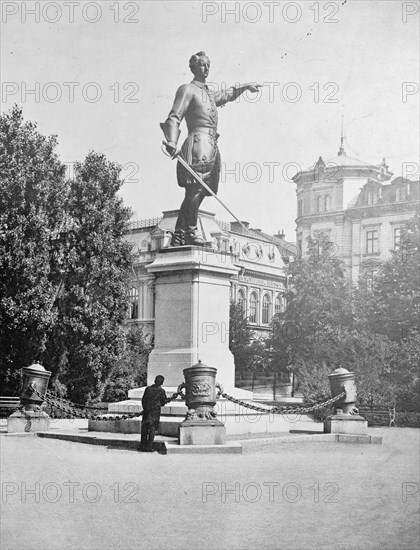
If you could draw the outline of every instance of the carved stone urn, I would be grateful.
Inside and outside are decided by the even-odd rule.
[[[22,388],[20,396],[21,402],[26,411],[35,410],[39,410],[39,409],[43,403],[43,398],[45,397],[51,372],[46,370],[42,365],[35,363],[28,367],[24,367],[21,369],[22,377]],[[33,390],[34,387],[42,397],[41,399]]]
[[[185,379],[186,397],[186,404],[188,408],[187,418],[192,420],[197,419],[203,420],[216,418],[214,407],[216,403],[216,377],[217,369],[203,364],[200,360],[197,364],[183,370]]]
[[[358,414],[358,410],[355,405],[356,403],[356,392],[355,377],[353,372],[349,372],[346,368],[338,367],[332,374],[328,375],[332,397],[336,397],[345,390],[346,391],[346,395],[338,401],[334,403],[336,414]]]
[[[200,360],[197,364],[183,370],[185,382],[179,386],[178,390],[186,389],[186,405],[188,409],[185,420],[181,424],[179,428],[179,445],[224,445],[226,442],[226,429],[223,423],[218,420],[214,409],[216,402],[216,387],[222,388],[216,381],[216,377],[217,369],[204,364]]]

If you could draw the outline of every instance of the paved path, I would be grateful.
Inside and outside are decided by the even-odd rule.
[[[384,436],[384,445],[327,444],[299,442],[257,447],[242,455],[163,455],[111,449],[27,436],[17,437],[1,436],[3,518],[1,544],[2,550],[157,549],[357,549],[412,550],[419,546],[418,512],[419,508],[419,429],[370,428],[370,433]]]

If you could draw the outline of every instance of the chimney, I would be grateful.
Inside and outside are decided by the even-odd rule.
[[[284,240],[285,239],[285,235],[284,230],[283,228],[280,233],[280,230],[278,230],[278,233],[273,235],[273,237],[274,237],[280,240]]]

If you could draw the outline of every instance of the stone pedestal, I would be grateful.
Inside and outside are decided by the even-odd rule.
[[[358,415],[342,414],[337,414],[327,418],[324,423],[324,433],[342,434],[365,435],[367,434],[368,422],[362,417]]]
[[[226,429],[222,422],[216,421],[190,421],[186,420],[179,425],[179,445],[226,445]]]
[[[7,422],[7,433],[29,433],[44,432],[50,430],[50,418],[47,413],[40,411],[34,411],[33,410],[25,412],[17,411],[8,417]]]
[[[234,388],[234,358],[229,349],[229,324],[230,280],[240,269],[233,264],[233,255],[226,253],[216,252],[204,247],[185,246],[181,247],[164,249],[146,269],[156,277],[155,289],[156,295],[155,318],[155,347],[149,357],[147,384],[152,384],[157,374],[165,376],[165,387],[176,387],[184,380],[183,369],[196,363],[199,359],[218,370],[218,380],[227,388]]]

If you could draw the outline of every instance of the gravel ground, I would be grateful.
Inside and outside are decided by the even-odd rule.
[[[2,550],[115,549],[347,549],[417,549],[419,545],[419,430],[407,428],[370,428],[369,433],[384,436],[384,445],[375,445],[298,442],[255,447],[241,455],[163,455],[106,448],[27,436],[0,436],[2,467],[2,523],[1,546]]]

